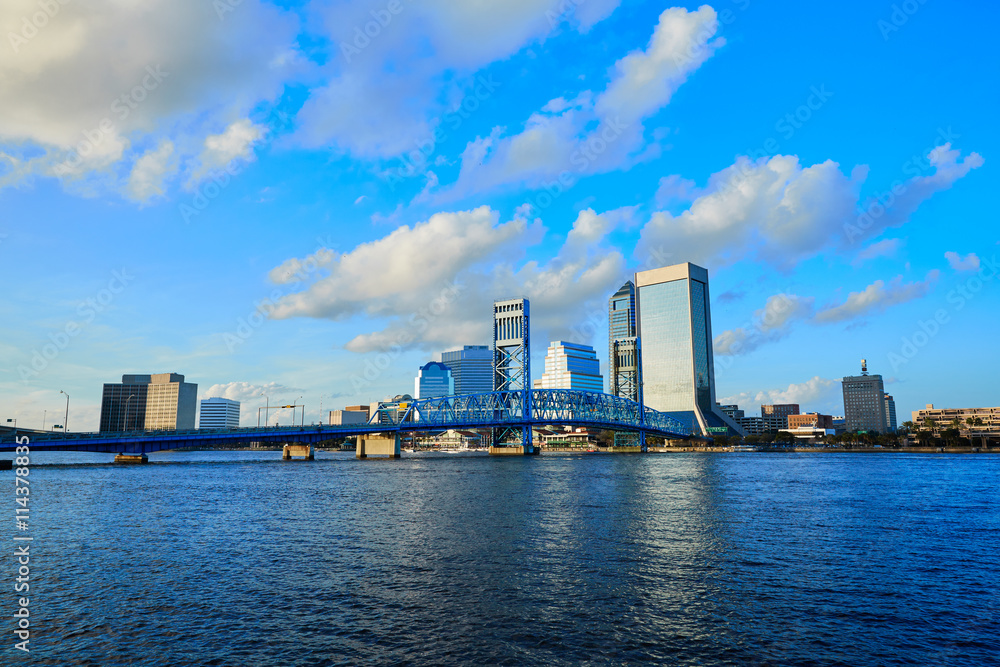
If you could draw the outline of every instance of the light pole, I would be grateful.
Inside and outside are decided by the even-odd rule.
[[[69,407],[70,395],[64,391],[60,389],[60,393],[66,395],[66,405],[64,421],[63,428],[63,432],[65,436],[68,432],[68,411]]]
[[[12,419],[9,418],[6,420],[8,423],[13,422],[14,426],[14,432],[13,432],[16,439],[17,430],[16,423],[16,418]]]
[[[128,419],[128,415],[129,401],[135,396],[132,394],[126,399],[126,407],[125,411],[123,428],[123,432],[127,431]]]
[[[43,420],[42,429],[40,430],[44,431],[47,415],[47,410],[43,410]]]

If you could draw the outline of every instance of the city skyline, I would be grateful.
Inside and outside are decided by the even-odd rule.
[[[242,401],[242,424],[254,424],[258,406],[305,397],[307,421],[321,421],[320,409],[375,402],[410,388],[417,368],[442,350],[489,340],[489,303],[517,293],[532,300],[536,369],[550,340],[592,345],[608,379],[607,299],[637,271],[691,260],[711,273],[717,401],[753,412],[761,403],[796,403],[825,415],[842,413],[841,381],[865,357],[904,416],[929,403],[953,408],[996,405],[993,382],[1000,364],[980,333],[1000,327],[998,248],[989,190],[997,137],[989,110],[996,108],[996,61],[985,30],[998,9],[984,4],[971,27],[964,13],[928,2],[902,25],[890,24],[892,9],[858,2],[795,11],[742,1],[676,8],[601,0],[558,13],[529,3],[470,11],[407,5],[364,49],[354,45],[355,29],[371,20],[367,9],[244,2],[230,12],[152,2],[144,15],[119,7],[104,23],[89,21],[86,8],[70,4],[28,40],[3,44],[0,126],[0,263],[5,289],[0,359],[2,416],[37,428],[71,396],[71,430],[97,430],[103,384],[126,373],[179,371],[199,387],[199,399],[217,396]],[[20,36],[24,9],[0,9],[0,25]],[[57,104],[42,91],[65,88],[77,105]],[[226,77],[199,64],[222,59]],[[106,51],[117,30],[131,38]],[[414,57],[414,39],[427,47]]]

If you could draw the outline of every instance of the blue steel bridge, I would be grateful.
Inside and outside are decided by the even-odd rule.
[[[502,391],[416,400],[380,409],[367,424],[336,426],[271,426],[251,428],[53,434],[29,434],[31,451],[64,451],[142,454],[173,449],[247,446],[251,443],[308,445],[339,438],[378,433],[395,434],[444,431],[450,429],[491,429],[500,436],[494,444],[520,445],[531,452],[531,428],[550,426],[568,426],[591,427],[675,439],[692,438],[692,425],[624,398],[599,392],[555,389]],[[16,446],[13,434],[0,438],[0,451],[12,451]]]

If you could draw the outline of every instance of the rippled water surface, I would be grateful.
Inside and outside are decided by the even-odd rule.
[[[707,664],[1000,665],[1000,455],[743,454],[568,455],[499,459],[469,455],[413,456],[396,461],[357,461],[347,453],[319,454],[316,462],[281,462],[277,452],[191,452],[153,454],[147,466],[113,466],[97,455],[37,455],[32,471],[32,664],[66,665],[593,664]],[[2,663],[21,662],[8,629]],[[2,553],[5,577],[15,570],[9,547]],[[7,472],[8,512],[13,516],[13,479]],[[16,602],[11,587],[5,586],[7,619]]]

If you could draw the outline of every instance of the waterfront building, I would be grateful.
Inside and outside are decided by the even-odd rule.
[[[238,428],[240,423],[240,401],[218,397],[204,399],[200,401],[199,424],[198,429]]]
[[[633,281],[627,281],[609,300],[609,393],[641,403],[641,351],[637,335],[635,297],[635,287]]]
[[[545,370],[541,378],[534,383],[534,389],[567,389],[603,392],[603,378],[600,372],[600,366],[594,347],[562,341],[552,341],[549,346],[545,359]]]
[[[105,383],[103,389],[100,424],[100,431],[159,430],[193,430],[195,426],[195,416],[197,404],[197,384],[184,382],[184,375],[173,373],[156,374],[124,374],[121,383]]]
[[[866,360],[862,360],[862,373],[858,376],[844,376],[842,383],[846,424],[846,430],[854,432],[861,431],[883,433],[887,431],[888,420],[886,414],[886,404],[883,380],[881,375],[869,375]]]
[[[414,395],[416,399],[421,399],[448,396],[454,394],[454,382],[450,368],[443,363],[431,361],[421,367],[415,380],[415,388]]]
[[[744,418],[745,414],[744,410],[739,409],[738,405],[721,405],[717,404],[720,410],[734,421],[739,423],[739,420]]]
[[[886,393],[884,396],[886,419],[886,427],[889,432],[895,432],[897,429],[897,421],[895,404],[894,399],[890,394]]]
[[[995,437],[1000,436],[1000,407],[968,408],[954,408],[936,409],[933,404],[927,404],[925,408],[911,413],[913,422],[917,428],[923,428],[927,419],[933,420],[934,425],[932,430],[939,433],[942,429],[953,428],[956,419],[960,424],[959,430],[973,437]],[[973,419],[973,425],[968,424],[969,419]]]
[[[787,430],[793,430],[806,427],[817,429],[834,429],[834,421],[832,415],[824,415],[817,413],[806,413],[804,414],[796,414],[787,416]]]
[[[367,423],[368,419],[368,415],[367,408],[364,412],[347,409],[342,410],[332,410],[329,414],[329,425],[354,425]]]
[[[442,352],[439,360],[450,368],[454,382],[454,394],[459,395],[493,392],[493,353],[489,345],[465,345],[464,348]]]
[[[635,273],[637,332],[642,345],[641,370],[643,403],[651,408],[668,413],[705,435],[730,433],[743,434],[740,426],[716,407],[714,369],[708,276],[707,269],[686,263]]]
[[[789,428],[788,417],[800,413],[800,406],[797,404],[772,404],[770,405],[761,405],[761,416],[764,422],[766,432],[775,432]]]
[[[745,435],[759,435],[767,432],[762,418],[758,416],[750,416],[746,417],[741,417],[738,422]]]

